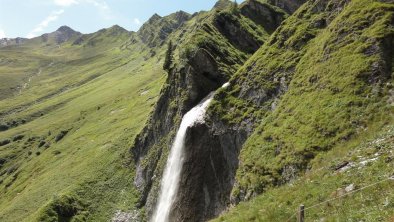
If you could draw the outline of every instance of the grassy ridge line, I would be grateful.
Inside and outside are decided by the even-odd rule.
[[[64,92],[69,91],[73,91],[78,87],[82,87],[91,81],[92,81],[104,74],[123,66],[129,62],[126,60],[124,64],[120,64],[116,67],[115,67],[110,70],[105,69],[107,68],[102,68],[101,73],[89,75],[86,79],[82,79],[81,81],[68,85],[62,87],[57,89],[53,92],[49,92],[49,94],[39,98],[34,98],[35,100],[31,102],[25,103],[12,108],[11,110],[3,111],[2,115],[3,121],[8,119],[12,120],[19,119],[23,119],[25,123],[31,121],[31,120],[40,116],[40,114],[46,113],[46,109],[52,109],[52,107],[56,107],[58,104],[62,104],[64,102],[50,106],[46,107],[44,102],[52,97],[61,96]],[[104,67],[109,64],[104,64],[103,67]],[[31,113],[35,113],[32,116]],[[99,69],[101,67],[98,65]],[[42,107],[40,111],[40,106]],[[34,111],[36,112],[31,112]]]
[[[119,30],[115,27],[102,30],[96,33],[85,35],[85,39],[78,45],[73,44],[73,39],[59,45],[41,43],[35,39],[30,40],[22,45],[5,47],[0,49],[0,61],[1,78],[10,77],[15,78],[17,75],[20,79],[13,85],[6,81],[5,90],[2,86],[0,89],[8,94],[7,90],[10,86],[14,88],[19,85],[22,85],[24,79],[27,80],[27,76],[33,74],[26,71],[21,77],[14,72],[22,67],[31,70],[37,70],[40,68],[46,68],[51,76],[42,76],[39,80],[55,79],[54,76],[60,77],[55,73],[59,72],[64,76],[68,72],[70,67],[82,67],[87,64],[97,62],[101,58],[104,64],[109,62],[109,58],[112,57],[114,61],[123,57],[126,52],[134,51],[138,47],[143,47],[137,42],[132,43],[130,42],[134,35],[124,30]],[[68,84],[73,83],[73,78],[77,79],[79,76],[70,77],[69,79],[62,79]],[[31,60],[34,64],[25,63]],[[91,44],[92,40],[96,44]],[[82,77],[84,74],[81,69]],[[45,92],[38,92],[42,94]]]
[[[93,60],[84,58],[78,59],[84,62],[75,63],[76,60],[68,61],[64,62],[60,61],[52,62],[50,67],[42,67],[42,72],[39,77],[33,78],[28,90],[23,92],[25,95],[14,97],[7,100],[0,101],[2,105],[2,113],[9,113],[10,111],[5,109],[9,107],[21,106],[22,107],[31,105],[34,102],[39,102],[63,91],[71,87],[80,85],[116,68],[123,65],[119,63],[126,63],[131,59],[130,56],[126,56],[117,52],[113,55],[107,55],[103,54],[98,57],[93,57]],[[26,103],[27,101],[31,102]]]

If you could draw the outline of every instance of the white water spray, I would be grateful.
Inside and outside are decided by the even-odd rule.
[[[152,222],[167,222],[169,218],[170,211],[178,190],[181,170],[183,165],[183,154],[185,138],[186,132],[188,127],[198,122],[202,122],[204,119],[205,113],[208,106],[213,97],[214,93],[212,92],[197,105],[184,115],[179,129],[177,133],[169,155],[162,179],[159,200],[155,212],[153,216]]]

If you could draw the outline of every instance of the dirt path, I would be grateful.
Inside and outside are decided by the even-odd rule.
[[[33,78],[33,77],[38,76],[42,73],[42,68],[39,68],[39,71],[35,74],[34,74],[28,78],[28,80],[22,84],[22,86],[19,91],[19,94],[21,94],[25,88],[26,89],[29,85],[30,83]]]

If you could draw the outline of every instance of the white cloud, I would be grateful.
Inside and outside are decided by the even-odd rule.
[[[133,20],[134,24],[139,26],[140,24],[141,26],[141,22],[138,18],[134,18]]]
[[[92,5],[98,9],[100,14],[103,19],[109,20],[113,18],[110,7],[108,5],[105,0],[80,0]]]
[[[54,3],[57,5],[65,7],[70,6],[74,4],[78,4],[79,2],[76,0],[54,0]]]
[[[2,38],[6,38],[6,34],[5,34],[4,30],[0,29],[0,40]]]
[[[82,3],[86,3],[91,4],[101,10],[109,10],[109,7],[107,3],[103,0],[53,0],[54,4],[65,7],[70,6],[76,4]]]
[[[78,4],[83,4],[83,3],[92,5],[96,8],[97,8],[102,18],[108,20],[113,18],[110,7],[108,5],[105,0],[52,0],[54,4],[63,7],[65,7]]]
[[[93,0],[84,0],[88,3],[93,5],[99,9],[105,11],[111,10],[110,9],[108,5],[105,1]]]
[[[63,8],[62,10],[54,11],[47,17],[34,28],[26,37],[28,38],[32,38],[38,36],[39,33],[45,30],[46,27],[52,22],[57,20],[60,15],[64,13],[64,12]]]
[[[132,30],[136,31],[141,27],[142,23],[140,19],[138,18],[134,18],[132,24]]]

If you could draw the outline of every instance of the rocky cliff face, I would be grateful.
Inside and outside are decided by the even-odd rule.
[[[155,204],[161,175],[172,140],[182,115],[211,91],[218,89],[207,114],[206,121],[189,128],[186,135],[185,160],[178,196],[173,207],[172,217],[179,221],[204,221],[217,215],[232,203],[247,200],[271,186],[281,185],[294,179],[308,167],[308,163],[320,152],[324,152],[339,142],[348,140],[368,124],[362,119],[369,118],[358,101],[375,96],[370,102],[384,111],[392,77],[392,50],[388,50],[393,44],[392,33],[381,34],[382,27],[391,26],[393,21],[376,12],[383,9],[373,8],[369,13],[381,16],[361,19],[356,13],[349,23],[350,12],[359,11],[357,4],[339,0],[297,1],[257,1],[251,0],[242,4],[236,9],[226,2],[220,1],[208,16],[201,14],[193,18],[200,23],[193,35],[186,35],[187,26],[180,34],[180,49],[176,52],[179,57],[173,65],[157,106],[148,125],[139,136],[132,150],[137,166],[136,186],[141,190],[141,206],[145,205],[149,216]],[[354,59],[347,60],[354,69],[344,66],[338,72],[329,68],[339,63],[337,59],[348,59],[353,55]],[[339,104],[349,101],[345,108],[323,109],[323,102],[335,101]],[[346,47],[348,43],[358,45],[361,51],[350,55]],[[354,98],[345,83],[360,89]],[[345,114],[359,109],[364,117],[353,117]],[[301,121],[299,130],[291,126],[297,124],[289,113]],[[226,81],[231,81],[227,88],[217,89]],[[347,79],[337,83],[345,75],[352,76],[352,80]],[[362,45],[362,38],[368,39],[369,43]],[[320,63],[319,72],[312,70]],[[314,115],[313,121],[304,117]],[[330,73],[331,77],[324,76],[320,73]],[[335,122],[331,121],[336,118],[343,120]],[[375,95],[364,94],[365,90]],[[308,85],[314,89],[307,91]],[[248,56],[257,50],[253,57]],[[320,116],[321,109],[326,113]],[[325,95],[326,101],[320,98]],[[316,112],[310,114],[306,110]]]
[[[231,3],[221,8],[217,7],[206,13],[201,13],[192,18],[185,27],[174,34],[171,38],[178,38],[179,45],[175,50],[176,57],[169,71],[167,80],[155,109],[147,125],[137,138],[131,151],[137,164],[137,171],[134,185],[141,191],[140,207],[145,206],[149,217],[155,205],[159,189],[160,179],[172,141],[182,116],[209,93],[219,88],[226,83],[245,60],[263,44],[271,31],[277,27],[288,16],[284,11],[264,3],[248,1],[235,10],[231,8]],[[233,187],[235,174],[238,164],[238,155],[240,147],[246,139],[252,128],[228,127],[221,122],[211,119],[205,124],[196,125],[188,130],[186,141],[185,165],[183,169],[179,193],[171,215],[178,221],[204,221],[217,215],[225,209],[230,203],[230,193]],[[161,23],[157,15],[155,21]],[[259,16],[270,19],[258,19]]]
[[[235,174],[238,167],[238,160],[239,150],[243,143],[246,139],[248,134],[244,129],[238,130],[225,128],[226,126],[208,121],[203,124],[199,124],[191,127],[187,133],[185,148],[185,162],[182,174],[182,179],[180,183],[180,193],[174,205],[174,214],[178,221],[204,221],[218,215],[226,209],[230,204],[230,194],[235,182]]]
[[[353,23],[349,20],[350,13],[358,12],[365,2],[353,3],[335,0],[308,1],[292,16],[287,19],[274,33],[268,42],[254,54],[231,80],[229,88],[218,92],[208,115],[214,130],[216,125],[222,126],[223,131],[214,131],[213,136],[235,130],[247,133],[243,138],[248,138],[243,145],[239,158],[240,163],[232,196],[233,203],[246,200],[264,191],[270,186],[280,185],[293,180],[307,168],[309,162],[319,153],[330,149],[336,144],[350,139],[367,126],[367,120],[373,116],[362,110],[369,106],[379,107],[373,115],[386,109],[387,92],[392,78],[392,72],[388,65],[392,59],[382,45],[393,41],[390,32],[383,33],[384,27],[392,27],[392,18],[383,16],[370,19],[354,14],[351,20],[359,22]],[[366,49],[356,52],[348,52],[347,44]],[[371,14],[387,10],[384,5],[370,10]],[[365,57],[372,47],[375,57]],[[328,108],[328,104],[347,104]],[[356,110],[361,115],[357,117],[350,114]],[[356,93],[349,88],[363,89]],[[373,95],[366,92],[382,92]],[[364,40],[370,42],[364,46]],[[372,95],[375,99],[368,100]],[[362,106],[358,101],[364,101]]]
[[[19,45],[24,43],[27,39],[23,38],[3,38],[1,39],[0,40],[0,47],[2,47],[14,45]]]
[[[316,7],[320,5],[318,10],[310,6],[315,3],[309,2],[304,5],[295,15],[285,21],[271,37],[269,41],[252,57],[230,82],[230,86],[227,89],[219,91],[209,112],[209,121],[212,125],[210,128],[213,134],[220,138],[236,138],[236,143],[226,144],[221,145],[222,149],[226,147],[230,147],[232,151],[232,155],[237,157],[232,161],[238,163],[239,153],[245,142],[250,137],[257,127],[264,119],[264,115],[274,110],[281,96],[288,91],[288,85],[295,70],[295,65],[303,54],[303,49],[307,44],[316,34],[318,30],[325,27],[326,21],[323,22],[325,26],[315,26],[316,22],[307,18],[312,15],[316,18],[326,15],[328,19],[332,13],[337,13],[337,9],[342,9],[346,2],[337,3],[333,8],[326,8],[327,1],[316,2]],[[250,192],[239,187],[239,182],[234,178],[239,165],[235,165],[237,166],[232,173],[234,186],[235,187],[231,196],[231,202],[235,204],[242,200],[247,200],[257,193],[262,192],[261,190]],[[303,30],[304,36],[300,38],[295,30],[302,23],[308,30]],[[286,27],[286,23],[291,23],[296,20],[298,24],[294,24]],[[288,59],[295,62],[284,62]],[[256,56],[260,51],[263,55]],[[286,49],[286,53],[283,53],[283,49]],[[279,64],[270,65],[277,62]]]
[[[142,41],[146,44],[151,48],[161,46],[172,32],[179,28],[186,22],[191,18],[191,15],[183,11],[177,12],[164,17],[159,16],[158,14],[155,14],[139,29],[138,34]]]
[[[305,0],[268,0],[267,2],[271,4],[281,8],[290,14],[294,13],[300,6],[306,2]]]
[[[255,22],[262,25],[269,34],[276,30],[276,29],[284,19],[285,18],[287,17],[287,13],[291,13],[292,12],[279,11],[277,10],[279,9],[274,6],[274,4],[262,3],[256,0],[251,1],[247,3],[249,4],[243,4],[240,9],[241,13],[245,16],[249,17],[251,19]]]

